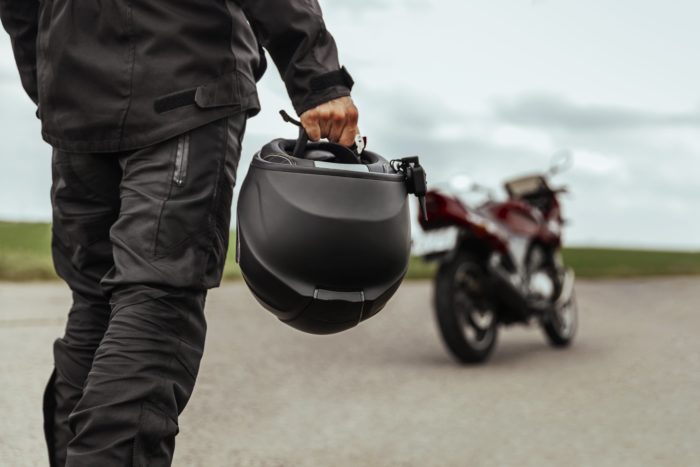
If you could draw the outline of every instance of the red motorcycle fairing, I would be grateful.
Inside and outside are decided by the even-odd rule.
[[[511,199],[507,201],[496,203],[489,203],[478,209],[478,211],[485,210],[489,215],[506,229],[510,236],[522,236],[529,237],[545,245],[557,245],[560,240],[558,232],[552,232],[549,226],[549,219],[558,219],[559,213],[558,205],[552,207],[549,212],[545,213],[523,201],[516,199]]]
[[[542,215],[521,201],[515,200],[512,200],[500,203],[494,203],[484,206],[484,210],[496,220],[505,225],[511,233],[521,235],[534,236],[538,233],[542,220]]]
[[[436,191],[428,191],[426,197],[427,219],[419,215],[419,222],[423,230],[427,232],[443,228],[456,226],[470,231],[473,236],[485,242],[499,251],[507,251],[508,238],[502,232],[495,222],[491,220],[487,213],[472,211],[456,198]]]
[[[551,231],[548,225],[550,219],[559,220],[559,212],[558,203],[554,202],[548,213],[544,214],[538,209],[519,199],[512,199],[502,202],[488,202],[473,211],[467,207],[455,197],[436,191],[430,191],[426,194],[427,220],[419,217],[419,222],[424,231],[429,231],[452,226],[460,227],[468,230],[477,238],[487,242],[491,246],[501,251],[506,251],[512,237],[527,237],[545,245],[558,245],[560,241],[559,233]]]
[[[427,219],[419,214],[418,219],[420,225],[424,231],[428,231],[455,225],[467,225],[468,210],[457,198],[431,190],[426,193],[425,201],[426,199]]]

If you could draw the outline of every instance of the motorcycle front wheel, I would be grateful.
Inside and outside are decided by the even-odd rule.
[[[554,308],[545,313],[540,319],[541,326],[550,345],[554,347],[566,347],[571,344],[577,331],[578,321],[578,309],[575,295],[572,291],[570,297],[562,304],[557,304],[557,298],[553,296],[549,299]],[[558,294],[563,293],[562,289],[564,278],[557,271],[565,271],[560,251],[548,252],[539,245],[533,245],[527,257],[527,268],[531,283],[530,288],[533,288],[533,278],[538,274],[548,277],[551,282],[553,290]]]
[[[440,266],[435,281],[435,293],[434,300],[437,324],[443,340],[448,350],[462,363],[480,363],[485,361],[493,351],[497,340],[498,322],[496,313],[484,295],[483,285],[484,273],[483,266],[468,253],[460,253]]]
[[[578,322],[578,308],[575,295],[573,293],[569,300],[557,309],[553,311],[542,319],[542,326],[550,346],[563,348],[570,345],[576,333]]]

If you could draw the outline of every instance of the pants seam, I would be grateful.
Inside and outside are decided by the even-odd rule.
[[[231,117],[226,117],[223,122],[223,134],[224,132],[222,156],[219,159],[217,165],[217,174],[215,178],[213,191],[207,217],[207,242],[205,246],[207,250],[207,254],[203,255],[203,260],[201,266],[200,283],[203,288],[207,288],[207,280],[206,275],[209,259],[211,255],[216,233],[216,228],[215,223],[216,215],[215,211],[217,207],[220,194],[220,188],[221,178],[225,171],[225,165],[229,150],[228,146],[229,134],[228,127]]]

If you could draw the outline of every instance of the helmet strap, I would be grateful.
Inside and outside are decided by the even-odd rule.
[[[307,145],[308,141],[308,136],[303,126],[300,121],[295,119],[288,114],[285,110],[280,110],[279,112],[285,122],[291,123],[299,128],[299,132],[298,136],[293,152],[293,157],[302,157]]]

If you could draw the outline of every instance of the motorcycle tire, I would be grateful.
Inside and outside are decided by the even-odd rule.
[[[563,348],[570,345],[575,335],[578,322],[578,310],[575,296],[572,292],[570,299],[560,308],[549,312],[540,319],[541,326],[550,345],[559,348]],[[557,294],[561,293],[561,282],[556,271],[564,269],[560,251],[549,252],[539,245],[534,243],[527,254],[526,264],[529,276],[538,271],[543,272],[549,276]]]
[[[553,314],[543,319],[541,324],[550,345],[554,347],[561,348],[570,346],[575,336],[578,325],[578,308],[575,295],[573,293],[570,300],[562,306],[562,309],[554,311]]]
[[[442,339],[450,353],[460,362],[470,364],[481,363],[488,359],[496,345],[498,330],[498,318],[493,308],[484,310],[486,301],[480,296],[478,302],[482,305],[476,306],[475,291],[485,276],[484,267],[469,253],[460,253],[441,265],[435,278],[434,301],[436,319]]]

